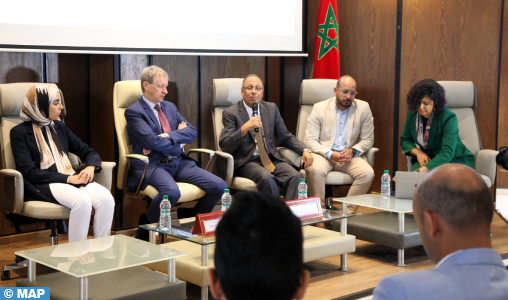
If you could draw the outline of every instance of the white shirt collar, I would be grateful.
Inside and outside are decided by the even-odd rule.
[[[247,105],[243,99],[242,101],[247,112],[250,118],[251,116],[251,119],[253,115],[253,111],[252,108]],[[260,116],[260,108],[259,110],[260,105],[258,105],[258,116]]]
[[[155,106],[156,104],[150,101],[144,97],[144,96],[143,94],[142,98],[145,102],[146,103],[147,103],[152,110],[155,110]]]

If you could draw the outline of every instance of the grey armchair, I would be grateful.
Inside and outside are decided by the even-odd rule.
[[[477,100],[476,90],[474,84],[470,81],[437,81],[445,89],[446,107],[453,111],[457,116],[460,137],[465,146],[474,154],[476,159],[474,169],[481,175],[488,187],[491,187],[495,181],[497,168],[495,158],[498,152],[493,150],[486,149],[482,149],[481,139],[479,133],[476,116]],[[412,167],[411,158],[412,157],[408,156],[407,165],[409,171]]]

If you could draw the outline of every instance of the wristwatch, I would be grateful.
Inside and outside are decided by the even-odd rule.
[[[312,153],[310,149],[306,148],[304,149],[302,150],[304,151],[308,151],[306,152]]]

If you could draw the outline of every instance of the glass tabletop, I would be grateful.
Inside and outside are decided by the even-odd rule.
[[[216,240],[215,236],[205,237],[201,235],[192,234],[192,229],[195,222],[195,218],[187,218],[179,220],[172,220],[170,230],[160,230],[158,223],[140,225],[139,228],[155,232],[194,243],[204,245],[214,244]],[[329,210],[325,209],[323,212],[323,217],[305,220],[302,222],[302,226],[312,225],[319,223],[324,223],[356,216],[353,214],[342,214],[342,212],[334,210]]]
[[[133,238],[122,235],[111,236],[64,244],[33,249],[15,252],[15,254],[76,277],[83,277],[112,271],[141,265],[154,262],[167,260],[188,255],[186,253]]]
[[[361,205],[359,206],[369,207],[381,210],[394,212],[401,213],[411,213],[413,210],[412,203],[412,199],[398,199],[392,196],[388,199],[383,199],[380,194],[366,194],[364,195],[352,196],[341,198],[333,198],[332,201],[339,202],[343,202],[348,204]]]

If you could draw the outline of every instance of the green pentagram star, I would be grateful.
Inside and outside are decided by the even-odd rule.
[[[330,3],[328,9],[324,24],[318,24],[318,30],[317,35],[321,40],[320,47],[318,55],[318,61],[329,52],[332,48],[336,48],[339,52],[338,42],[339,36],[339,25],[336,18],[331,4]],[[329,30],[335,30],[336,34],[336,38],[332,39],[328,36]]]

